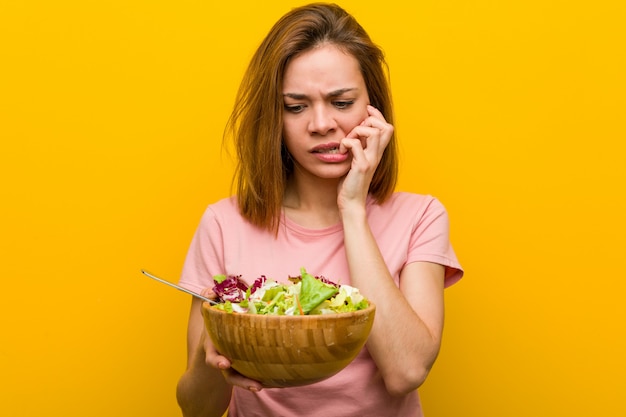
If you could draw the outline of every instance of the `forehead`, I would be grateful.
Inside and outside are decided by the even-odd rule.
[[[318,89],[322,88],[331,89],[363,86],[364,83],[358,60],[350,54],[345,52],[331,44],[325,44],[295,56],[288,64],[285,70],[283,81],[283,89],[285,93],[294,90]]]

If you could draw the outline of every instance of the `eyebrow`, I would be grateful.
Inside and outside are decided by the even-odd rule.
[[[340,96],[345,93],[355,90],[357,89],[355,88],[342,88],[340,89],[334,90],[330,92],[325,95],[326,98],[332,98]],[[296,93],[284,93],[283,96],[298,100],[306,99],[308,96],[304,94]]]

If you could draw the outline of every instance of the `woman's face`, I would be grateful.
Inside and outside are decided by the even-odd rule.
[[[283,132],[284,142],[296,165],[296,175],[303,172],[326,179],[343,177],[350,170],[351,158],[350,153],[339,153],[339,143],[354,127],[358,125],[368,116],[367,107],[369,99],[364,80],[361,74],[358,61],[352,56],[343,52],[333,45],[327,44],[305,52],[292,59],[285,69],[282,94],[284,99]]]

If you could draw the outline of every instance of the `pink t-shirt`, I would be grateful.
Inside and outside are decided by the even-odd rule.
[[[335,282],[351,284],[343,242],[343,229],[341,224],[321,229],[307,229],[282,216],[278,235],[255,227],[240,216],[235,198],[231,196],[208,207],[192,240],[180,281],[180,285],[197,292],[213,286],[212,277],[218,274],[239,275],[250,284],[261,274],[278,281],[287,282],[287,277],[299,275],[301,266],[314,275],[321,275]],[[263,390],[256,394],[235,387],[228,416],[317,417],[364,417],[369,416],[418,417],[423,416],[417,391],[401,397],[389,395],[375,364],[365,347],[354,361],[338,374],[322,382],[302,387]],[[449,241],[449,229],[447,213],[439,201],[430,196],[398,192],[381,206],[368,199],[367,212],[370,227],[392,276],[398,285],[401,270],[409,263],[419,261],[438,263],[446,267],[445,286],[450,286],[462,277],[463,272]]]

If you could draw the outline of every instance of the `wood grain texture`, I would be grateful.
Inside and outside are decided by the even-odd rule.
[[[375,314],[375,306],[372,302],[367,309],[354,312],[322,315],[288,316],[229,313],[217,309],[207,303],[203,304],[203,314],[208,333],[219,352],[231,360],[232,367],[240,373],[252,379],[260,381],[265,387],[286,387],[307,385],[327,378],[339,372],[355,358],[366,342],[372,327]]]

